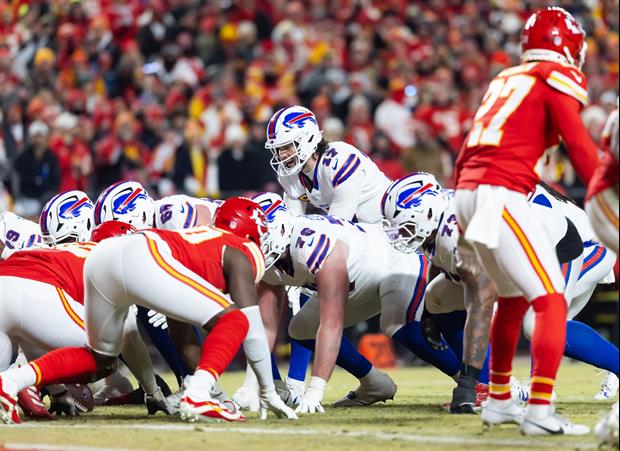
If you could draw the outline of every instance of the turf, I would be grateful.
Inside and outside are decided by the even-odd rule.
[[[596,449],[595,436],[571,437],[527,438],[520,435],[516,427],[508,426],[484,429],[478,417],[451,415],[441,410],[441,404],[449,400],[454,383],[431,367],[399,369],[388,371],[399,386],[395,401],[366,408],[348,409],[327,408],[325,414],[305,416],[296,422],[278,420],[260,421],[255,414],[249,414],[246,423],[226,424],[187,424],[176,418],[167,418],[161,414],[148,418],[143,407],[101,407],[77,419],[64,418],[54,422],[29,422],[19,426],[0,426],[0,447],[22,449],[26,447],[65,450],[139,449],[148,450],[181,450],[195,448],[217,450],[338,450],[443,449]],[[564,362],[557,383],[558,410],[571,419],[593,426],[612,402],[594,402],[591,397],[597,392],[601,379],[592,367],[576,363]],[[326,390],[326,403],[332,402],[356,387],[356,381],[345,372],[336,372]],[[229,373],[222,378],[222,385],[231,393],[239,386],[245,373]],[[515,372],[518,377],[526,378],[528,370],[527,361],[520,361]]]

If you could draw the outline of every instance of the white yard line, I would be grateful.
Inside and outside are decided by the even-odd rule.
[[[554,448],[587,449],[597,449],[596,444],[589,442],[553,441],[553,442],[534,438],[530,439],[496,439],[484,437],[458,436],[443,436],[394,432],[348,431],[303,430],[295,428],[271,428],[249,427],[228,427],[214,426],[206,423],[186,424],[133,424],[100,423],[96,424],[79,424],[71,425],[71,429],[108,429],[181,432],[201,430],[208,433],[231,433],[263,435],[276,435],[327,436],[342,438],[357,437],[386,441],[399,440],[409,442],[418,442],[436,444],[478,445],[482,446],[495,447]],[[58,424],[25,424],[15,427],[26,428],[66,428],[66,425]],[[105,448],[78,448],[86,451],[103,449]],[[47,448],[55,450],[59,448]]]
[[[61,445],[38,444],[30,443],[0,443],[0,449],[15,450],[21,450],[54,451],[132,451],[126,448],[118,448],[96,447],[81,446]]]

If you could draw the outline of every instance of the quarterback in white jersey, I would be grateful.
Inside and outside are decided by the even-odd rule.
[[[380,225],[356,224],[336,217],[315,215],[292,217],[286,209],[279,209],[275,212],[275,228],[270,224],[269,235],[284,239],[287,245],[278,249],[276,259],[266,256],[267,261],[276,261],[266,273],[260,286],[261,300],[269,296],[282,297],[284,286],[304,286],[317,291],[293,318],[289,326],[289,336],[300,341],[316,339],[316,351],[310,384],[298,407],[299,413],[322,411],[321,404],[324,386],[331,374],[337,359],[343,329],[381,313],[381,329],[391,337],[407,323],[421,316],[427,264],[425,258],[418,255],[404,255],[392,249]],[[368,396],[367,404],[391,398],[395,392],[395,386],[387,376],[372,368],[360,381],[360,386],[351,397],[363,397],[369,395],[370,387],[383,385],[383,392],[375,391],[375,397]],[[280,227],[279,221],[288,216],[291,227]]]
[[[0,245],[2,249],[0,258],[5,259],[14,252],[33,247],[43,247],[41,232],[39,225],[32,221],[23,218],[11,212],[7,212],[0,213]]]
[[[310,110],[299,106],[281,109],[273,115],[267,126],[267,140],[265,146],[273,155],[271,163],[285,192],[284,200],[294,216],[304,214],[308,203],[322,210],[329,215],[351,220],[355,217],[358,221],[368,223],[381,223],[380,203],[381,198],[390,181],[366,155],[356,148],[344,142],[327,143],[323,138],[314,115]]]
[[[180,230],[203,225],[211,225],[215,211],[223,201],[213,199],[192,197],[185,195],[171,195],[155,201],[155,227],[159,229],[176,230]]]

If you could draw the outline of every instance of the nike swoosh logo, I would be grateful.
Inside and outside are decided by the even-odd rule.
[[[571,73],[576,80],[580,83],[583,81],[583,77],[579,75],[576,72],[572,71],[571,72]]]
[[[184,205],[181,205],[180,212],[183,213],[184,213],[185,210]]]
[[[547,432],[551,435],[563,435],[564,431],[562,427],[556,430],[550,429],[543,426],[535,423],[526,419],[523,421],[528,422],[541,429]]]
[[[308,246],[310,247],[312,246],[314,241],[314,237],[308,242]]]

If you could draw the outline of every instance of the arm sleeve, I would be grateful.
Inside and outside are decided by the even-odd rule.
[[[590,181],[598,162],[596,146],[581,119],[579,112],[581,107],[579,101],[574,98],[554,90],[549,90],[549,100],[547,103],[549,113],[552,121],[559,131],[566,145],[568,155],[578,176],[587,185]]]

